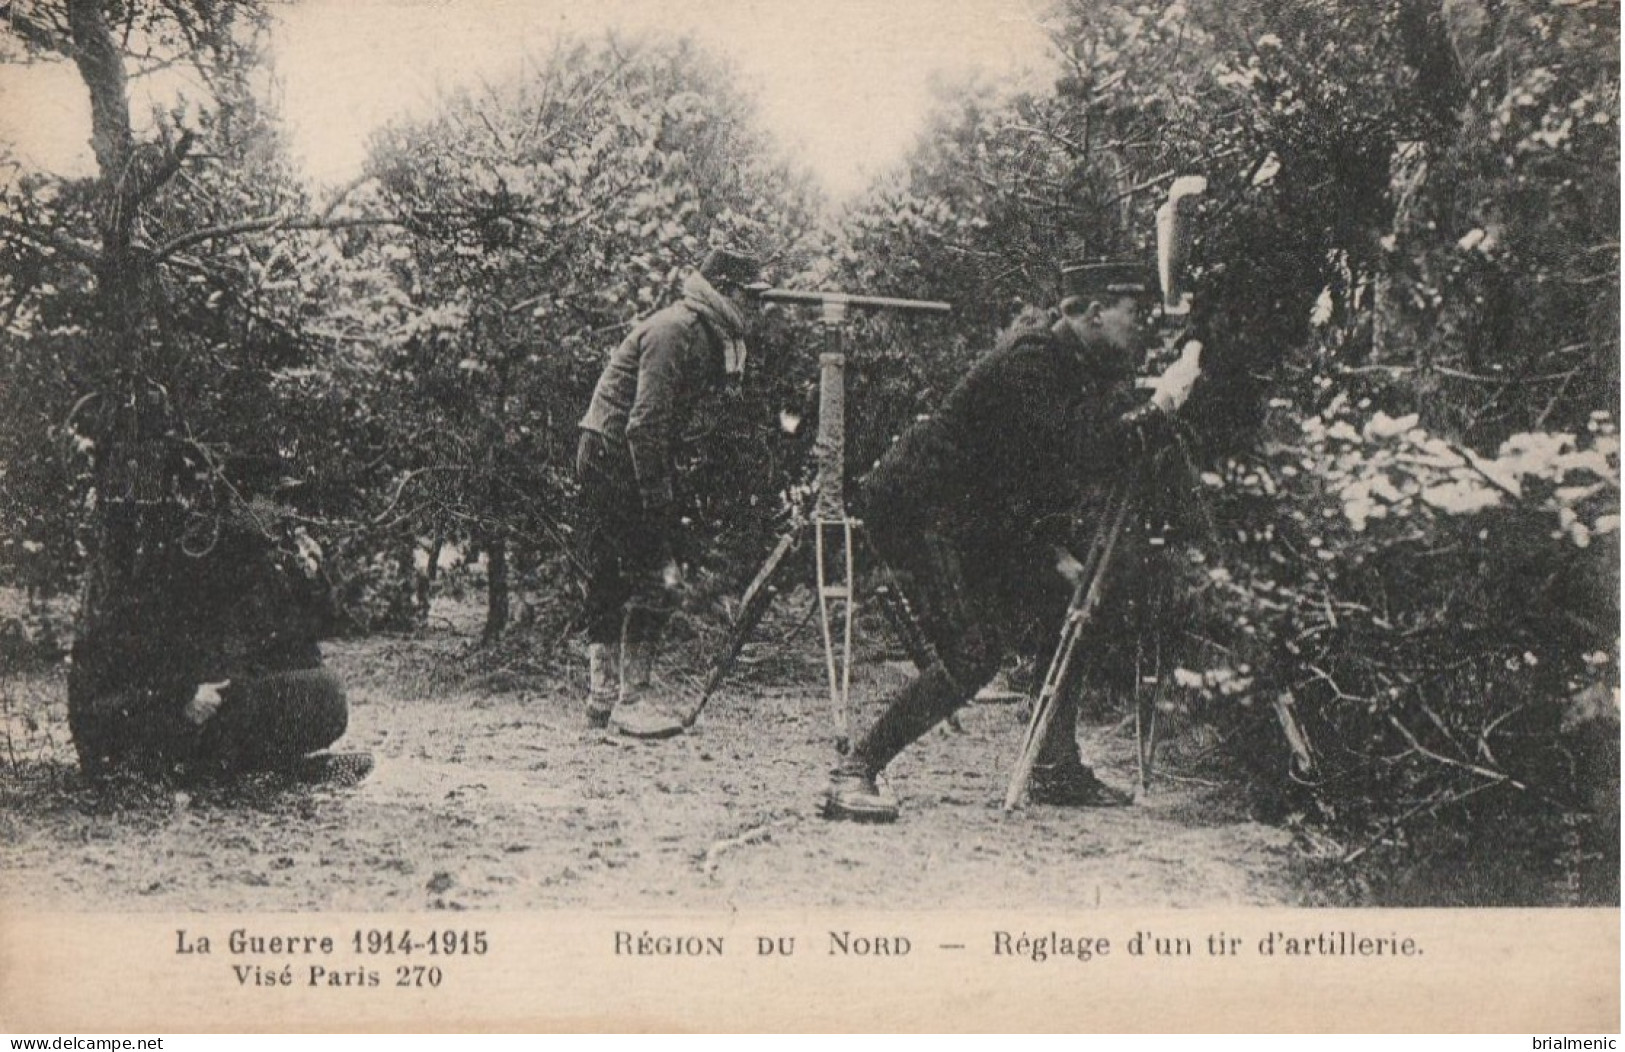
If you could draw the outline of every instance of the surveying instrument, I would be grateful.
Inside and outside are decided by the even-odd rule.
[[[1127,522],[1136,509],[1138,493],[1145,471],[1144,463],[1134,463],[1114,488],[1078,575],[1061,634],[1036,701],[1002,806],[1007,812],[1022,807],[1043,744],[1066,688],[1081,638],[1099,608],[1112,559]],[[1191,310],[1191,293],[1183,287],[1190,243],[1190,219],[1196,199],[1206,191],[1206,180],[1199,175],[1176,178],[1157,214],[1157,265],[1164,318],[1184,319]],[[1158,700],[1163,687],[1159,667],[1156,688],[1147,698],[1138,683],[1134,718],[1141,790],[1148,789],[1154,764],[1158,730]],[[1197,372],[1201,344],[1191,343],[1175,367]]]
[[[856,593],[854,548],[860,523],[848,514],[845,499],[845,433],[846,357],[843,329],[852,308],[946,316],[953,308],[946,302],[857,295],[839,292],[768,289],[757,294],[759,301],[819,307],[824,346],[819,358],[818,428],[813,451],[817,468],[812,514],[781,536],[743,594],[726,641],[706,677],[700,696],[682,717],[683,729],[691,727],[731,670],[743,646],[777,595],[792,557],[811,538],[814,572],[836,749],[844,754],[851,745],[850,687]]]

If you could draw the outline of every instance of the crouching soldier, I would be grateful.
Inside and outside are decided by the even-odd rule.
[[[83,768],[94,776],[122,769],[191,781],[219,782],[258,772],[274,772],[301,781],[357,782],[372,769],[370,754],[324,751],[344,734],[349,720],[346,694],[338,678],[325,667],[317,641],[330,617],[325,585],[316,577],[313,544],[292,528],[279,507],[259,499],[224,516],[203,532],[186,532],[177,509],[147,509],[142,522],[127,525],[146,534],[124,580],[93,580],[74,647],[69,680],[70,725]],[[131,509],[115,507],[108,514],[115,519]]]
[[[1158,287],[1154,271],[1131,263],[1109,262],[1064,266],[1059,318],[1021,321],[957,385],[936,414],[907,431],[862,483],[857,503],[874,549],[890,571],[914,630],[920,675],[888,698],[884,712],[833,773],[822,811],[827,818],[884,822],[897,818],[897,804],[876,778],[902,750],[971,699],[993,677],[1007,652],[1034,638],[1055,641],[1080,564],[1068,551],[1075,509],[1093,492],[1106,493],[1143,451],[1167,431],[1166,420],[1187,398],[1196,370],[1171,368],[1155,385],[1149,403],[1134,378],[1153,342]],[[1070,691],[1044,742],[1031,787],[1034,802],[1074,806],[1112,806],[1131,802],[1127,794],[1106,785],[1083,762],[1076,743],[1076,697]]]
[[[682,719],[648,696],[657,643],[681,582],[678,542],[680,525],[674,497],[672,443],[702,389],[742,375],[744,369],[746,312],[761,284],[757,262],[743,253],[715,249],[684,282],[682,299],[639,322],[609,357],[581,423],[576,469],[581,485],[589,671],[586,713],[590,727],[610,726],[628,736],[657,739],[682,733]]]

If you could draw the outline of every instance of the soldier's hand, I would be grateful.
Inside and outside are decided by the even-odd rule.
[[[1061,547],[1057,547],[1055,569],[1073,588],[1077,588],[1083,583],[1085,572],[1085,567],[1071,552]]]
[[[1135,445],[1134,452],[1144,455],[1162,446],[1171,428],[1170,412],[1154,402],[1148,402],[1122,416],[1120,423],[1126,434]]]
[[[229,681],[201,684],[183,711],[187,719],[194,724],[201,725],[216,713],[222,702],[220,691]]]
[[[683,586],[685,577],[683,567],[686,556],[686,524],[673,507],[667,506],[658,513],[659,546],[658,557],[660,586],[668,593],[678,592]]]
[[[1151,403],[1166,414],[1176,412],[1187,401],[1194,386],[1201,373],[1200,363],[1201,343],[1191,339],[1185,344],[1180,357],[1152,383]]]

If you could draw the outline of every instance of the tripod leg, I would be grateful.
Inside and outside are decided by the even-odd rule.
[[[1005,810],[1015,810],[1023,802],[1041,746],[1053,721],[1061,690],[1072,662],[1085,617],[1085,610],[1069,612],[1067,623],[1041,688],[1003,805]]]
[[[1157,646],[1153,664],[1153,685],[1148,690],[1143,671],[1143,639],[1136,643],[1134,700],[1135,704],[1135,726],[1138,774],[1142,792],[1149,792],[1151,779],[1153,775],[1157,740],[1159,707],[1163,690],[1161,675],[1161,647]]]
[[[777,580],[795,546],[796,537],[793,532],[782,536],[744,593],[724,646],[715,658],[700,696],[683,718],[684,727],[692,727],[709,700],[730,672],[743,646],[768,609],[778,591]]]
[[[838,734],[837,747],[844,754],[850,742],[851,713],[850,684],[853,659],[853,636],[857,598],[855,576],[854,523],[848,518],[843,524],[844,570],[846,596],[842,650],[842,674],[840,690],[840,710],[837,722]]]
[[[1083,629],[1098,607],[1111,559],[1131,507],[1129,484],[1125,484],[1110,521],[1103,525],[1089,554],[1089,574],[1075,591],[1061,639],[1034,710],[1004,803],[1005,810],[1014,810],[1022,804],[1044,738],[1053,719],[1060,690],[1064,684]]]
[[[1153,690],[1146,722],[1143,750],[1144,759],[1141,768],[1143,791],[1149,792],[1151,779],[1155,773],[1156,750],[1158,745],[1161,731],[1161,711],[1160,702],[1163,695],[1163,685],[1159,682]]]
[[[849,518],[836,521],[817,521],[815,549],[819,603],[837,751],[845,755],[850,747],[850,676],[853,635],[854,591],[853,528]],[[838,530],[840,552],[832,553],[825,534],[829,530]],[[838,558],[839,582],[831,581],[831,557]],[[842,625],[838,635],[835,624],[836,616],[841,617]]]

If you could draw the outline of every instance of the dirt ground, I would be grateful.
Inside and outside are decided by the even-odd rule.
[[[0,880],[6,900],[39,909],[146,911],[477,910],[815,907],[924,908],[1291,906],[1325,904],[1314,877],[1314,844],[1248,819],[1223,783],[1178,763],[1176,741],[1151,789],[1130,809],[1081,811],[1038,806],[1008,815],[999,807],[1022,731],[1020,703],[978,703],[906,752],[888,772],[904,813],[892,827],[822,821],[815,808],[833,758],[831,722],[815,663],[778,667],[748,647],[740,676],[717,696],[690,735],[662,743],[635,742],[585,728],[581,712],[584,667],[553,677],[480,672],[472,627],[439,620],[421,637],[333,641],[323,648],[353,700],[350,728],[339,748],[371,750],[377,769],[358,786],[309,788],[257,782],[230,789],[185,790],[130,783],[96,788],[79,777],[67,731],[62,669],[0,675]],[[1089,727],[1083,749],[1108,781],[1127,788],[1136,779],[1132,730],[1114,724]],[[860,724],[874,716],[879,693],[908,672],[906,664],[867,663],[854,679]],[[682,672],[668,667],[664,682],[674,688]]]

